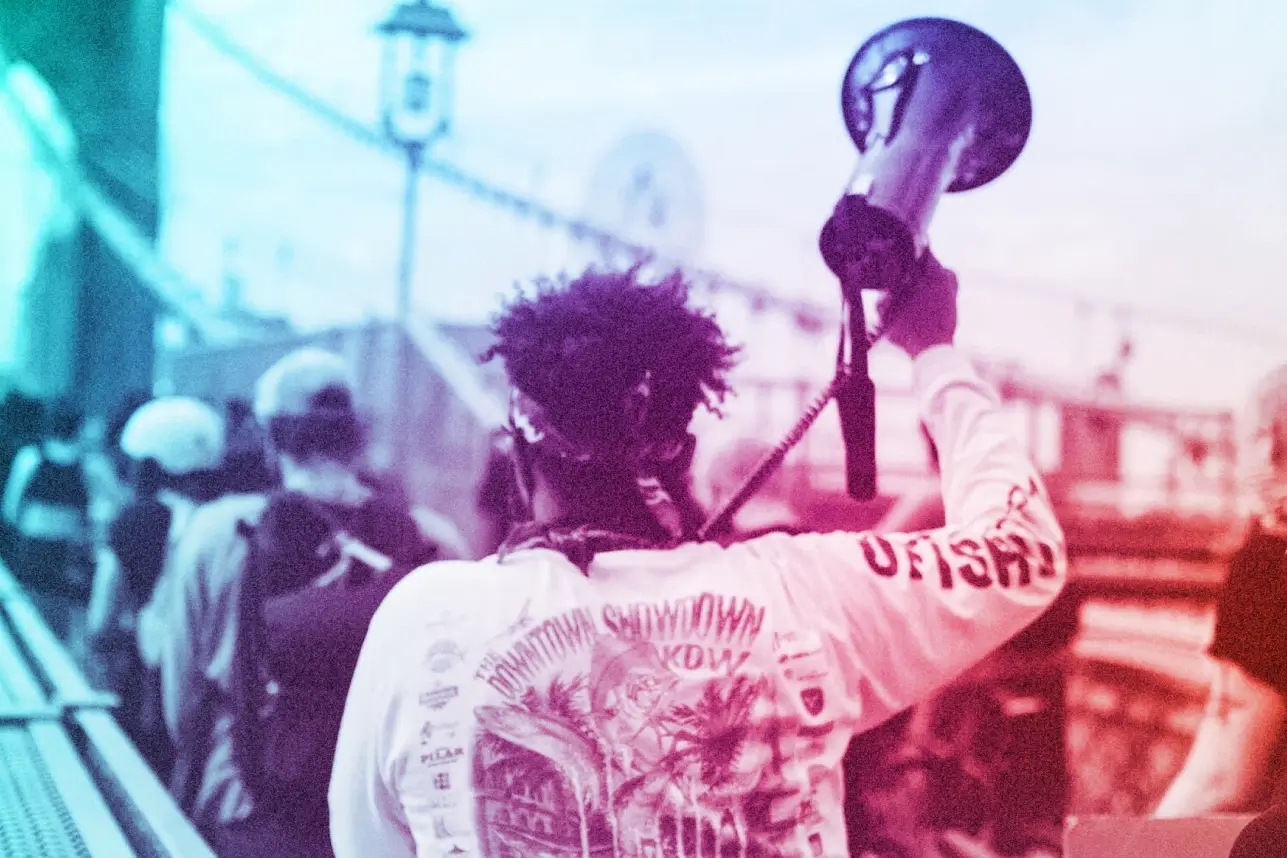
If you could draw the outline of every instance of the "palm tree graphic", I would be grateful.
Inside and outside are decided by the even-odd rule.
[[[693,811],[697,823],[696,858],[701,858],[703,823],[710,819],[718,840],[724,818],[730,818],[737,839],[740,858],[745,858],[748,845],[748,833],[742,804],[744,798],[760,781],[766,756],[772,751],[755,739],[751,717],[754,705],[765,688],[765,680],[739,676],[730,681],[708,680],[700,698],[692,705],[679,705],[672,709],[671,716],[681,727],[675,735],[675,749],[666,762],[676,792],[682,805]]]

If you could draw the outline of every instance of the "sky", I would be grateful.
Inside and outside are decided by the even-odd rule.
[[[1237,406],[1264,369],[1287,358],[1287,310],[1278,246],[1287,229],[1287,63],[1277,39],[1287,28],[1287,6],[1267,0],[1084,0],[1075,4],[997,0],[832,2],[573,0],[460,0],[451,7],[470,35],[457,57],[454,132],[432,154],[573,216],[589,216],[633,237],[687,247],[691,261],[831,309],[838,305],[836,285],[815,250],[817,233],[854,167],[856,155],[839,114],[839,86],[850,57],[869,35],[900,19],[937,14],[970,23],[1001,41],[1022,67],[1034,101],[1034,124],[1025,152],[1005,175],[981,189],[943,199],[929,233],[935,253],[961,277],[959,342],[978,354],[1017,362],[1029,371],[1081,386],[1109,362],[1123,333],[1136,342],[1126,388],[1135,399],[1198,406]],[[172,10],[167,25],[162,115],[162,254],[215,297],[226,270],[239,275],[247,303],[311,327],[393,311],[404,169],[397,159],[355,143],[262,86]],[[445,321],[485,321],[516,282],[581,266],[592,257],[588,248],[433,180],[423,182],[418,212],[414,301],[417,312]],[[370,0],[182,1],[272,68],[368,124],[378,117],[380,44],[373,28],[389,9]],[[825,380],[834,352],[832,337],[800,334],[784,317],[753,314],[739,301],[717,302],[719,318],[746,346],[747,373]],[[657,163],[676,229],[639,233],[625,219],[621,186],[642,158]],[[895,356],[877,353],[875,364],[893,380],[907,375]]]

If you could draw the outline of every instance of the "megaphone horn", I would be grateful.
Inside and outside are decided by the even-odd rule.
[[[918,255],[926,246],[930,221],[941,195],[974,189],[1000,176],[1017,159],[1028,139],[1032,117],[1031,97],[1023,74],[1012,57],[994,39],[967,24],[940,18],[917,18],[893,24],[868,39],[851,60],[841,87],[841,110],[849,134],[861,156],[843,202],[849,206],[846,235],[837,237],[848,248],[899,256]],[[823,238],[823,256],[837,275],[846,278],[838,266],[845,255]],[[885,259],[873,269],[890,273],[910,271],[909,259]],[[885,289],[898,285],[888,277],[876,277],[856,286],[865,289]],[[854,235],[855,226],[867,235]]]

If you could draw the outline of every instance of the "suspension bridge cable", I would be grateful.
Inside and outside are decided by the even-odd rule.
[[[712,294],[731,293],[748,301],[756,311],[770,310],[790,315],[798,328],[813,334],[828,329],[839,312],[810,302],[783,299],[767,287],[742,281],[712,270],[683,265],[675,261],[657,258],[652,248],[633,242],[584,220],[567,216],[532,198],[502,188],[440,159],[428,158],[421,171],[478,199],[547,228],[559,228],[577,242],[598,244],[602,249],[625,254],[638,261],[649,261],[684,270],[694,285]],[[398,147],[383,135],[277,71],[184,0],[169,0],[168,7],[179,12],[198,34],[255,79],[364,145],[388,152],[398,151]],[[1277,333],[1225,320],[1197,317],[1174,311],[1092,299],[1069,290],[1033,292],[1030,281],[1024,288],[993,276],[971,288],[1001,291],[1022,291],[1027,295],[1079,303],[1122,318],[1218,334],[1231,339],[1277,345],[1283,339]]]
[[[637,261],[649,261],[662,266],[683,269],[695,286],[713,293],[735,293],[759,308],[789,313],[800,328],[813,332],[822,330],[838,315],[837,311],[807,302],[782,299],[766,286],[744,282],[715,271],[681,264],[677,261],[658,258],[653,248],[631,241],[587,221],[566,215],[539,201],[501,187],[440,159],[426,158],[421,168],[425,174],[455,187],[470,196],[545,227],[560,229],[576,241],[595,244],[606,250],[625,254]],[[223,29],[182,0],[170,0],[168,7],[178,12],[203,39],[262,85],[278,93],[358,142],[385,152],[399,152],[397,145],[373,128],[344,112],[298,83],[271,68],[264,60],[229,36]]]
[[[42,159],[52,167],[70,203],[80,212],[114,253],[165,306],[208,339],[225,342],[243,339],[244,328],[222,317],[202,299],[198,288],[157,254],[152,240],[85,177],[74,160],[63,158],[18,97],[8,86],[0,86],[0,102],[7,104],[28,133]],[[446,336],[436,324],[426,319],[413,319],[405,333],[480,424],[490,429],[503,424],[504,406],[501,398],[487,389],[480,371],[459,345]],[[0,51],[0,74],[9,70],[9,59]]]

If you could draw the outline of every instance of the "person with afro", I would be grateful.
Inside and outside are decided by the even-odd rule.
[[[477,562],[439,562],[409,573],[384,600],[369,629],[349,694],[330,783],[331,836],[336,858],[466,855],[846,855],[841,761],[853,735],[878,725],[940,687],[1035,620],[1061,591],[1067,567],[1063,538],[1042,483],[992,390],[952,345],[956,324],[956,279],[928,256],[909,303],[887,334],[913,361],[921,412],[940,453],[947,526],[917,533],[773,533],[727,545],[694,538],[701,516],[688,495],[693,413],[726,397],[737,351],[711,316],[690,306],[686,281],[678,274],[649,282],[638,269],[543,283],[513,301],[495,321],[492,357],[502,359],[510,383],[509,430],[524,515],[494,555]]]

